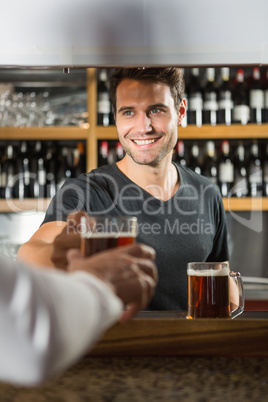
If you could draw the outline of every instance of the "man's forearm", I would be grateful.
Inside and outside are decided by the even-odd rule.
[[[17,258],[30,264],[40,266],[54,267],[51,258],[53,246],[52,244],[41,240],[35,239],[36,240],[31,240],[21,246],[18,251]]]

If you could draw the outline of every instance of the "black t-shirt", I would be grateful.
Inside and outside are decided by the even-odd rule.
[[[217,187],[206,178],[181,165],[175,165],[178,170],[180,178],[180,185],[174,196],[167,201],[161,201],[139,187],[120,171],[115,163],[93,170],[89,173],[80,175],[77,179],[68,179],[50,203],[43,224],[52,221],[66,221],[67,215],[75,210],[84,210],[92,215],[133,216],[138,217],[138,234],[137,241],[150,245],[156,250],[156,264],[158,268],[159,280],[153,299],[148,309],[153,310],[186,310],[187,302],[187,263],[205,261],[218,262],[228,260],[227,231],[225,213],[220,193]]]

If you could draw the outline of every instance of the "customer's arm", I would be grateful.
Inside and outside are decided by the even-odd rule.
[[[89,350],[105,330],[118,320],[125,304],[134,305],[131,316],[140,308],[144,308],[151,298],[157,280],[155,266],[152,260],[154,256],[153,249],[137,245],[125,247],[97,255],[92,262],[93,275],[83,271],[90,271],[90,258],[86,259],[75,257],[70,263],[71,274],[53,270],[32,270],[20,263],[0,258],[0,320],[1,324],[0,339],[0,379],[4,381],[23,384],[36,384],[58,371],[66,368]],[[110,267],[102,269],[108,259]]]

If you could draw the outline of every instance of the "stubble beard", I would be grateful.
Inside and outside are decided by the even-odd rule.
[[[171,141],[162,148],[157,155],[152,159],[149,155],[146,159],[146,154],[140,157],[135,155],[135,153],[133,152],[120,141],[123,148],[125,152],[136,164],[140,165],[153,166],[157,166],[166,156],[172,152],[176,144],[177,140],[176,138],[174,141]],[[137,153],[139,152],[137,149]]]

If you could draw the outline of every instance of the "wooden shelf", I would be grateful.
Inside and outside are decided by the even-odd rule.
[[[13,212],[16,213],[28,211],[42,212],[46,211],[50,202],[50,199],[42,198],[38,199],[24,199],[26,200],[13,199],[3,200],[5,199],[0,200],[0,213],[9,213]]]
[[[240,125],[233,125],[229,126],[223,125],[212,126],[208,125],[203,125],[202,127],[198,127],[190,125],[184,128],[180,127],[178,129],[178,137],[185,140],[190,139],[235,139],[268,138],[268,124],[256,125],[258,124],[249,124],[244,126]],[[96,138],[100,140],[102,139],[113,140],[118,139],[117,131],[115,126],[104,127],[98,126],[96,128]]]
[[[252,198],[249,197],[245,198],[223,198],[223,203],[226,211],[268,211],[268,197],[258,198]]]
[[[43,212],[46,211],[50,202],[50,199],[27,199],[23,200],[13,199],[7,200],[0,200],[0,213],[7,213],[16,212],[14,213],[29,211]],[[223,198],[223,203],[226,211],[268,211],[268,197],[264,198],[245,198],[241,199],[237,198]]]
[[[118,138],[117,131],[115,126],[101,127],[103,126],[97,126],[96,129],[96,138],[100,140],[117,140]]]
[[[62,126],[60,127],[0,127],[0,140],[86,140],[88,137],[88,127],[78,127]]]
[[[208,125],[204,125],[201,127],[192,126],[188,126],[184,128],[180,127],[178,129],[178,138],[183,139],[237,139],[268,138],[268,124],[256,125],[258,124],[238,125],[233,124],[229,126],[223,125],[212,126]]]

